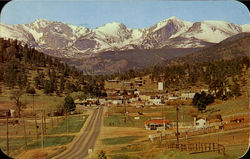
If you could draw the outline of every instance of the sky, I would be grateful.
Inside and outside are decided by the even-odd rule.
[[[239,2],[227,0],[221,1],[180,1],[158,0],[13,0],[3,7],[0,17],[0,22],[6,24],[25,24],[30,23],[38,19],[47,19],[47,20],[63,22],[68,24],[84,26],[90,28],[94,28],[99,27],[107,23],[116,22],[124,23],[127,27],[135,29],[138,28],[146,28],[151,26],[162,20],[166,19],[172,16],[175,16],[182,20],[193,22],[198,22],[206,20],[220,20],[229,22],[240,25],[246,24],[250,23],[250,18],[249,11],[245,5]]]

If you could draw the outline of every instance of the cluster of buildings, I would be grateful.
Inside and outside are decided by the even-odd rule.
[[[105,90],[107,94],[107,97],[101,102],[106,102],[106,103],[107,104],[120,105],[124,104],[135,105],[135,106],[140,105],[161,105],[170,100],[184,100],[193,99],[195,95],[196,92],[207,91],[209,91],[207,89],[203,89],[192,91],[181,91],[167,92],[164,86],[164,82],[157,82],[153,81],[148,77],[135,77],[135,78],[127,81],[113,80],[109,80],[105,81]],[[102,103],[100,104],[106,104]]]

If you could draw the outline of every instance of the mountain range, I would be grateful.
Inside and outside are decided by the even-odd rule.
[[[222,21],[210,21],[196,22],[194,23],[178,19],[177,17],[170,17],[169,19],[163,20],[148,28],[136,29],[132,29],[127,27],[123,24],[117,22],[109,23],[95,29],[91,29],[81,26],[76,26],[54,21],[50,21],[42,19],[39,19],[29,24],[22,24],[10,25],[0,24],[0,37],[14,39],[27,43],[31,47],[33,47],[48,54],[59,57],[69,57],[74,58],[91,57],[95,56],[99,53],[110,51],[138,50],[168,48],[199,48],[211,45],[219,42],[227,38],[242,32],[250,32],[250,24],[242,25],[242,26]]]
[[[0,37],[10,39],[16,39],[29,46],[50,55],[59,57],[69,64],[73,65],[87,73],[95,74],[112,73],[120,71],[124,71],[130,69],[140,69],[168,61],[171,59],[176,59],[197,52],[206,48],[214,46],[221,42],[226,43],[230,37],[239,37],[246,32],[250,32],[250,24],[238,25],[222,21],[218,21],[208,20],[200,22],[190,22],[182,20],[176,17],[172,17],[163,20],[148,28],[134,29],[129,28],[123,24],[117,22],[109,23],[94,29],[66,24],[67,23],[39,19],[29,24],[22,24],[8,25],[0,23]]]

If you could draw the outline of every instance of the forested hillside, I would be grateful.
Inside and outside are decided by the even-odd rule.
[[[74,67],[70,67],[65,63],[61,62],[59,58],[52,57],[47,55],[27,46],[28,45],[22,46],[17,40],[5,40],[1,38],[0,41],[0,90],[4,88],[11,89],[20,89],[29,93],[33,94],[38,91],[47,94],[52,94],[60,96],[68,93],[80,91],[86,92],[85,93],[90,96],[100,96],[105,95],[103,89],[103,82],[104,80],[102,76],[94,76],[84,75],[78,70]]]
[[[152,81],[160,81],[164,82],[167,91],[182,90],[188,90],[192,87],[208,87],[210,92],[214,94],[217,98],[222,99],[228,97],[237,96],[241,95],[242,92],[246,91],[244,87],[247,86],[249,71],[249,56],[241,56],[228,60],[219,60],[211,62],[195,63],[191,64],[187,63],[178,65],[166,66],[156,66],[152,68],[141,70],[131,70],[125,73],[116,73],[113,77],[121,80],[125,80],[133,78],[137,76],[144,76],[149,75]]]

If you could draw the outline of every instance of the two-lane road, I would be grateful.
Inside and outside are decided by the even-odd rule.
[[[100,131],[102,124],[103,107],[99,107],[101,108],[94,110],[94,111],[88,124],[85,128],[84,130],[72,144],[69,149],[68,149],[64,152],[58,156],[55,157],[55,159],[83,159],[87,157],[88,155],[88,149],[93,149],[96,141],[100,133]]]

